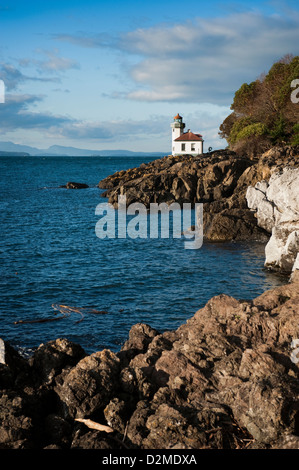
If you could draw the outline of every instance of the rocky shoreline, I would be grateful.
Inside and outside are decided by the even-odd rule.
[[[125,171],[120,171],[99,182],[99,188],[104,189],[102,196],[108,198],[109,203],[117,207],[119,195],[125,194],[127,205],[136,202],[142,202],[148,209],[151,203],[190,203],[203,202],[203,233],[205,241],[218,242],[237,240],[255,240],[268,242],[272,233],[273,223],[261,223],[257,215],[257,206],[248,201],[248,188],[263,183],[267,184],[273,174],[279,174],[285,169],[296,170],[295,183],[298,182],[299,156],[299,147],[285,146],[276,146],[253,160],[229,150],[219,150],[194,157],[190,156],[167,156]],[[287,194],[284,187],[284,205],[276,207],[276,214],[289,208],[289,198],[293,198],[292,203],[292,212],[289,216],[289,221],[296,221],[291,230],[299,230],[298,195],[298,183],[293,185],[295,194]],[[277,268],[284,272],[289,272],[285,264]],[[278,183],[275,188],[279,195],[280,187]],[[275,267],[273,263],[268,263],[269,268]],[[269,213],[269,219],[274,215]],[[285,230],[284,238],[288,236]],[[273,204],[272,199],[269,204]]]
[[[151,202],[204,202],[204,238],[211,241],[244,240],[262,240],[270,244],[271,267],[291,274],[289,283],[266,292],[252,301],[236,299],[223,294],[213,298],[175,331],[158,332],[149,325],[139,323],[133,326],[123,347],[116,353],[107,349],[87,355],[82,347],[63,338],[43,344],[28,358],[23,357],[4,339],[0,339],[0,449],[208,449],[299,449],[299,316],[298,223],[298,147],[273,148],[254,161],[225,150],[206,154],[201,158],[168,156],[137,168],[117,173],[100,182],[99,187],[106,189],[103,194],[115,207],[119,193],[127,195],[127,203],[142,202],[148,207]]]
[[[299,448],[299,417],[298,344],[293,341],[299,338],[298,306],[299,302],[299,271],[295,270],[291,283],[266,292],[252,301],[240,301],[226,295],[216,296],[177,330],[161,333],[145,324],[136,324],[131,328],[128,339],[117,354],[107,349],[87,355],[81,347],[65,339],[58,339],[42,345],[27,360],[5,341],[0,340],[0,449],[256,449]]]

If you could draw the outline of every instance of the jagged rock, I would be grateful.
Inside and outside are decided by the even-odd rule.
[[[131,328],[129,332],[129,338],[122,347],[120,352],[119,357],[122,360],[123,364],[130,362],[131,359],[138,354],[145,352],[149,344],[153,339],[159,332],[148,325],[142,323],[138,323]]]
[[[194,202],[198,201],[209,202],[232,194],[240,177],[246,168],[252,164],[251,160],[238,156],[232,151],[225,150],[213,152],[199,157],[182,156],[178,157],[168,156],[137,168],[119,172],[106,178],[99,183],[100,188],[109,189],[101,195],[109,198],[109,202],[117,208],[119,194],[125,194],[127,199],[127,206],[133,202],[140,202],[149,207],[150,202],[181,202]]]
[[[126,403],[125,401],[118,398],[113,398],[109,403],[104,410],[104,414],[107,424],[113,429],[123,434],[125,433],[126,424],[130,416],[130,412],[132,412],[131,408],[130,403]]]
[[[63,378],[62,383],[58,383],[54,389],[62,402],[65,415],[74,418],[89,418],[100,409],[106,406],[117,390],[118,379],[120,370],[119,364],[119,360],[115,354],[108,350],[103,350],[81,359],[76,366],[71,369]]]
[[[86,354],[80,345],[75,344],[64,338],[59,338],[59,339],[40,345],[29,360],[31,366],[36,374],[37,380],[44,383],[50,383],[54,377],[61,373],[62,370],[68,366],[75,366]]]

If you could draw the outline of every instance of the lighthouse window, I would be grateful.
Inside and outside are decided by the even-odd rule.
[[[185,144],[181,144],[181,150],[184,151],[185,151]]]
[[[195,145],[193,142],[191,145],[191,151],[195,151]]]

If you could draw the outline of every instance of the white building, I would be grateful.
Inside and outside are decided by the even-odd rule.
[[[192,133],[189,129],[187,132],[183,132],[185,125],[183,122],[183,118],[178,114],[174,118],[174,122],[171,123],[172,133],[172,155],[181,155],[185,154],[194,155],[198,155],[203,153],[203,140],[202,135]]]

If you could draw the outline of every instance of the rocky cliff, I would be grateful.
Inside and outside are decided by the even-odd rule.
[[[151,203],[194,202],[202,202],[204,206],[204,237],[205,241],[252,240],[268,241],[270,235],[268,230],[262,224],[258,224],[253,210],[247,205],[246,194],[247,188],[254,185],[262,180],[268,181],[272,173],[286,166],[291,167],[298,166],[299,147],[286,147],[273,148],[255,160],[240,156],[230,150],[221,150],[201,155],[197,157],[185,156],[168,156],[126,171],[121,171],[107,177],[98,184],[100,188],[105,189],[102,196],[107,197],[110,203],[116,208],[119,194],[125,194],[128,205],[134,202],[140,202],[149,208]]]
[[[281,169],[276,169],[268,181],[264,180],[247,189],[246,197],[249,208],[255,211],[257,220],[257,224],[271,234],[271,237],[265,248],[265,253],[266,257],[265,266],[288,273],[299,267],[299,167],[285,167]]]
[[[63,338],[41,345],[29,359],[24,359],[6,341],[0,340],[0,449],[233,449],[248,448],[252,449],[299,448],[299,348],[297,343],[299,336],[298,308],[299,300],[299,271],[296,272],[291,283],[266,292],[252,301],[240,301],[225,295],[216,296],[177,330],[162,333],[144,324],[133,325],[126,343],[117,354],[107,349],[87,355],[81,347]]]

